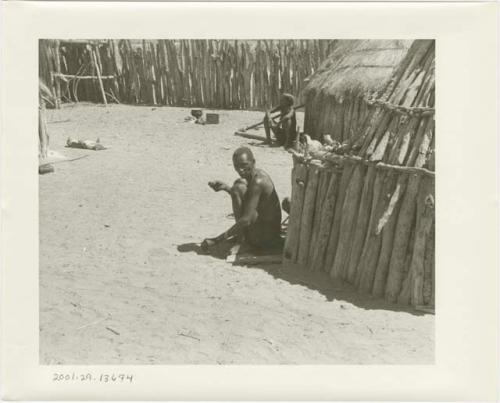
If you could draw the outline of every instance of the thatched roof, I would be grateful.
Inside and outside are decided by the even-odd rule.
[[[394,105],[401,105],[409,107],[434,107],[435,75],[435,40],[415,40],[404,58],[394,72],[386,87],[381,95],[382,99]]]
[[[380,107],[372,110],[360,128],[353,149],[359,149],[354,153],[359,157],[373,161],[380,161],[390,164],[424,168],[434,171],[434,144],[435,138],[434,115],[435,71],[435,40],[415,40],[404,58],[395,70],[390,80],[386,84],[379,97],[368,102]]]
[[[412,42],[411,40],[338,40],[331,55],[322,63],[317,72],[310,77],[308,84],[304,90],[306,97],[313,91],[315,95],[334,96],[338,101],[348,96],[365,95],[369,97],[376,97],[378,92],[383,90],[394,72],[394,68],[399,64],[406,54]]]

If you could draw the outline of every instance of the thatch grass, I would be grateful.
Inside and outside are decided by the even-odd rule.
[[[396,69],[391,79],[382,93],[381,98],[395,105],[402,105],[410,107],[434,107],[435,75],[435,40],[415,40],[404,58]]]
[[[304,90],[304,94],[308,99],[311,91],[316,95],[330,96],[341,102],[345,97],[360,96],[377,97],[378,93],[384,89],[387,82],[391,77],[394,69],[405,56],[412,42],[408,40],[338,40],[332,53],[320,66],[316,73],[310,77],[307,85]]]

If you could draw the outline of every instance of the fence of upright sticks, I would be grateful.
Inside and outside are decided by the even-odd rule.
[[[395,73],[395,79],[381,99],[372,103],[372,107],[348,153],[343,155],[327,153],[311,159],[306,156],[295,156],[292,174],[292,193],[290,222],[284,252],[285,261],[298,264],[307,270],[328,272],[334,281],[350,283],[362,292],[404,304],[434,306],[434,300],[434,126],[434,108],[429,106],[419,107],[406,105],[434,105],[434,42],[423,41],[410,48],[407,58]],[[400,91],[403,84],[409,91]]]
[[[227,109],[262,109],[277,103],[282,92],[287,92],[298,95],[304,86],[304,81],[330,53],[334,44],[333,40],[155,40],[133,41],[129,40],[73,41],[40,40],[40,77],[51,86],[58,99],[58,103],[68,101],[74,102],[83,101],[102,103],[115,102],[134,104],[182,106],[192,106]]]

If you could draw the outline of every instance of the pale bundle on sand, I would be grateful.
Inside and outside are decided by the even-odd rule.
[[[70,138],[68,138],[66,143],[66,147],[71,148],[87,149],[96,151],[108,149],[104,146],[100,143],[100,141],[99,137],[96,141],[86,140],[74,140]]]

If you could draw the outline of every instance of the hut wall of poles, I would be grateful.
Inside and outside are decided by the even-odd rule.
[[[74,41],[40,40],[39,46],[40,58],[40,77],[52,87],[58,102],[70,102],[87,101],[100,103],[115,102],[133,104],[188,106],[227,109],[262,109],[278,103],[281,92],[299,94],[304,85],[304,80],[313,73],[332,50],[336,41],[330,40],[122,40]]]
[[[321,140],[321,134],[330,134],[334,140],[341,142],[349,141],[358,132],[359,126],[371,112],[373,106],[366,99],[376,98],[390,79],[394,69],[401,61],[409,48],[411,41],[403,40],[339,40],[331,53],[319,67],[316,74],[312,76],[304,90],[304,101],[306,108],[304,130],[311,138]]]
[[[292,174],[292,199],[289,229],[284,252],[285,261],[298,264],[305,270],[327,272],[335,283],[352,283],[359,291],[402,304],[434,306],[435,234],[434,193],[434,41],[419,40],[414,42],[378,99],[369,101],[372,107],[350,142],[348,152],[342,155],[326,152],[318,156],[295,156]]]

